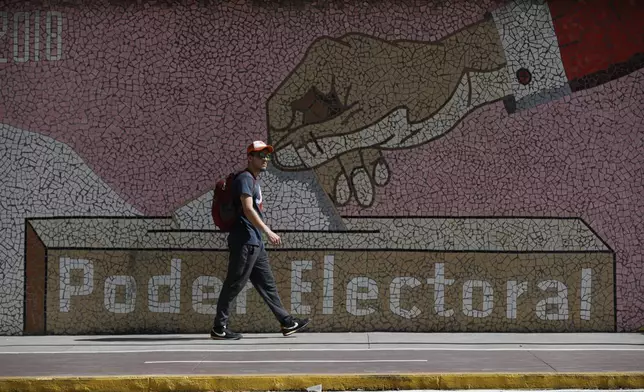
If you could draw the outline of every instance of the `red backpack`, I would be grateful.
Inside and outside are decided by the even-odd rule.
[[[237,215],[232,198],[232,184],[238,173],[231,173],[224,179],[220,179],[215,186],[212,204],[212,215],[214,223],[221,231],[230,232],[235,222]]]
[[[232,186],[234,179],[244,171],[230,173],[227,177],[218,181],[215,186],[213,197],[211,212],[214,223],[222,232],[230,232],[234,225],[238,215],[233,202],[232,193]]]

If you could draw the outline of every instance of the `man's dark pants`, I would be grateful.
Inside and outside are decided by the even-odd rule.
[[[284,308],[278,293],[274,277],[270,267],[267,253],[263,244],[258,246],[245,244],[246,245],[234,245],[230,247],[228,272],[218,299],[217,310],[214,322],[215,327],[227,326],[230,308],[232,302],[245,286],[249,279],[280,323],[288,326],[290,319],[290,315]]]

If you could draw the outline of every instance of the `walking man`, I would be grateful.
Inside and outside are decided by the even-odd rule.
[[[238,340],[243,336],[228,329],[228,320],[231,303],[244,287],[249,279],[280,323],[282,335],[288,336],[309,325],[310,319],[299,319],[291,316],[284,307],[278,294],[275,281],[261,234],[263,232],[272,245],[281,245],[281,238],[276,234],[263,222],[261,189],[257,181],[259,174],[267,169],[273,148],[262,141],[255,141],[247,147],[248,164],[246,170],[237,175],[233,181],[231,190],[235,209],[238,213],[236,221],[228,237],[229,255],[228,271],[219,296],[214,324],[210,334],[212,339],[221,340]]]

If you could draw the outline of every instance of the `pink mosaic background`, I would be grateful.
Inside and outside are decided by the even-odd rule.
[[[2,76],[0,122],[49,136],[70,145],[110,187],[140,210],[149,215],[166,215],[186,201],[203,193],[232,166],[239,164],[246,141],[266,137],[266,100],[297,63],[313,40],[322,35],[338,36],[354,31],[389,39],[436,40],[480,19],[499,2],[485,0],[448,2],[441,8],[394,2],[337,6],[259,7],[245,0],[207,6],[192,4],[171,7],[149,3],[115,6],[101,3],[54,8],[64,14],[64,61],[0,64]],[[419,216],[527,216],[582,217],[617,253],[618,330],[632,330],[644,326],[644,182],[642,177],[644,138],[644,70],[640,70],[606,84],[510,116],[499,101],[471,114],[445,137],[417,148],[384,153],[391,169],[391,180],[385,188],[377,188],[376,202],[368,210],[351,203],[339,212],[348,215],[387,215],[391,210]],[[43,9],[35,5],[11,5],[11,12]]]

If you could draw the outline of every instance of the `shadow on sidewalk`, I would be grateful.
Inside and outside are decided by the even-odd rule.
[[[158,337],[153,336],[147,337],[115,337],[93,338],[75,339],[75,341],[84,342],[133,342],[178,341],[203,341],[224,342],[224,340],[214,340],[206,335],[202,337],[166,337],[168,336]],[[244,336],[243,340],[271,339],[275,337],[265,336],[258,337],[254,336],[248,337]]]
[[[271,339],[277,339],[289,341],[289,344],[326,344],[341,345],[364,344],[375,346],[416,345],[423,346],[428,345],[439,346],[517,346],[521,347],[526,346],[549,346],[553,345],[562,346],[582,346],[586,345],[599,346],[644,346],[644,343],[626,342],[534,342],[527,341],[523,342],[505,342],[501,341],[487,342],[458,342],[424,341],[426,342],[412,341],[366,342],[359,343],[351,341],[319,342],[321,341],[297,341],[296,336],[292,336],[284,337],[277,333],[273,336],[263,336],[245,335],[242,339],[237,341],[219,340],[213,340],[206,334],[202,336],[154,336],[156,335],[131,337],[121,336],[116,337],[112,336],[74,339],[78,342],[137,342],[190,341],[235,342],[240,345],[244,342]],[[254,343],[260,345],[273,343],[265,343],[258,342]]]

